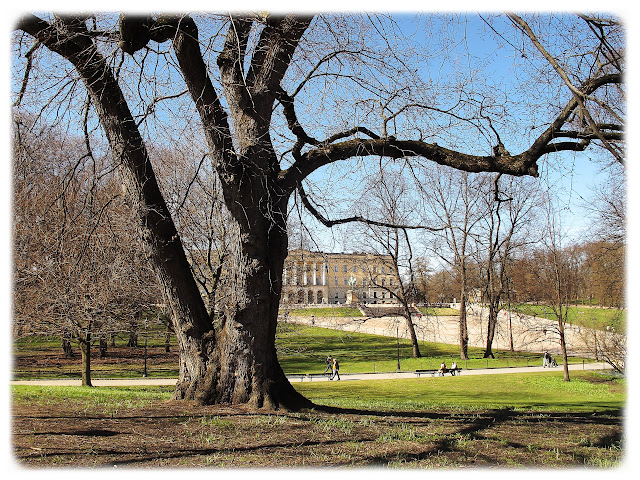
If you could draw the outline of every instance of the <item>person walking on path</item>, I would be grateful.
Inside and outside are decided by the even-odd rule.
[[[332,368],[333,359],[331,355],[330,355],[326,358],[325,362],[326,366],[324,373],[323,371],[323,374],[328,374],[326,373],[331,372]]]
[[[329,380],[333,380],[337,375],[337,380],[340,380],[339,371],[339,364],[338,360],[334,358],[333,360],[332,369],[332,374]]]
[[[550,359],[550,354],[546,351],[545,350],[543,357],[543,368],[545,368],[548,366],[550,366],[550,362],[549,357]]]

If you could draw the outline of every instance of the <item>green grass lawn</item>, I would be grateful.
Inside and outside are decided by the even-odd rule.
[[[324,360],[329,354],[339,359],[342,373],[360,373],[397,371],[398,346],[395,338],[292,324],[279,324],[276,343],[280,362],[286,374],[300,374],[322,373],[325,367]],[[494,368],[536,365],[541,365],[542,360],[538,353],[495,351],[496,359],[483,359],[483,349],[469,347],[470,360],[466,361],[459,360],[459,346],[428,342],[419,342],[422,358],[413,358],[411,344],[408,339],[400,339],[400,362],[401,370],[412,371],[419,369],[437,369],[444,359],[449,366],[455,358],[459,367],[467,369],[480,368]],[[581,363],[582,359],[570,358],[570,363]]]
[[[571,382],[564,382],[562,372],[535,373],[482,376],[437,377],[433,378],[359,381],[293,383],[296,389],[316,404],[341,407],[387,411],[447,409],[451,410],[496,409],[508,408],[538,411],[571,411],[580,412],[613,410],[623,408],[626,397],[626,381],[622,379],[592,371],[576,371],[571,373]],[[13,402],[35,405],[54,403],[64,400],[84,402],[86,406],[99,407],[107,413],[124,408],[139,408],[170,399],[174,387],[94,387],[22,386],[11,386]]]
[[[293,386],[321,408],[296,412],[260,410],[251,411],[242,406],[224,405],[202,406],[189,402],[170,401],[171,387],[61,387],[11,386],[13,450],[16,461],[24,467],[109,468],[191,468],[196,467],[247,468],[366,468],[419,469],[474,467],[507,468],[517,476],[516,468],[616,468],[624,459],[624,430],[625,380],[594,372],[574,373],[571,382],[563,382],[561,373],[542,373],[393,380],[297,383]]]
[[[324,361],[329,354],[339,359],[342,373],[397,372],[398,352],[400,357],[400,370],[413,371],[420,369],[438,369],[443,359],[449,366],[454,359],[462,369],[494,368],[537,365],[541,364],[540,354],[521,352],[495,351],[496,359],[485,359],[481,348],[469,348],[469,360],[459,361],[459,346],[429,342],[419,342],[422,358],[413,358],[411,344],[408,339],[400,339],[399,348],[395,338],[368,334],[342,331],[281,322],[278,326],[276,341],[279,361],[286,374],[307,374],[322,373],[325,367]],[[64,360],[59,339],[52,337],[34,337],[21,338],[14,342],[14,355],[17,360],[13,366],[13,378],[18,379],[47,378],[80,378],[80,357],[76,346],[76,357],[71,360]],[[107,359],[97,359],[97,347],[92,358],[92,378],[141,378],[143,371],[143,347],[131,348],[122,346],[127,343],[125,338],[118,340],[119,352],[109,349]],[[164,354],[164,339],[158,335],[156,341],[149,343],[147,376],[152,377],[175,377],[178,373],[177,356],[174,338],[171,354]],[[581,363],[584,359],[570,358],[570,363]]]
[[[143,408],[161,401],[166,401],[170,399],[175,387],[163,386],[103,387],[59,386],[11,385],[11,393],[13,402],[34,405],[40,405],[55,404],[61,401],[76,401],[81,402],[87,407],[99,407],[106,415],[122,408]]]
[[[447,377],[389,380],[295,383],[295,388],[308,398],[318,404],[351,408],[385,410],[429,410],[442,408],[467,410],[472,409],[494,409],[509,408],[539,411],[569,411],[580,412],[613,410],[622,408],[625,401],[625,380],[590,371],[571,372],[571,382],[564,382],[562,371],[552,373],[536,373]]]
[[[623,331],[626,329],[626,310],[583,306],[570,306],[568,312],[567,319],[569,323],[590,328],[604,329],[608,326],[614,326],[616,330]],[[552,320],[558,320],[552,309],[548,306],[542,305],[523,304],[511,307],[513,311],[519,312],[528,315],[534,315]]]

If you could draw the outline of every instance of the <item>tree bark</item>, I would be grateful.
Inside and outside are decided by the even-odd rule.
[[[492,301],[489,301],[489,308],[487,329],[486,346],[484,354],[484,358],[496,358],[492,350],[492,345],[494,340],[497,321],[498,309]]]
[[[187,376],[185,371],[181,371],[176,394],[181,398],[193,399],[202,404],[223,403],[243,403],[259,408],[295,410],[313,405],[292,387],[278,363],[275,345],[275,337],[282,282],[282,274],[288,246],[284,212],[287,197],[283,196],[279,204],[268,207],[275,216],[268,217],[255,205],[246,205],[234,213],[241,214],[241,220],[235,217],[239,231],[237,251],[229,261],[231,301],[226,305],[223,314],[223,326],[211,355],[212,359],[199,382],[194,386],[194,379]],[[273,217],[283,219],[274,227],[271,222]]]
[[[107,339],[106,334],[101,334],[99,340],[99,346],[100,358],[105,358],[107,355]]]
[[[411,312],[408,305],[405,300],[405,302],[403,305],[404,314],[412,345],[412,354],[413,358],[422,358],[417,337],[411,315]]]
[[[563,358],[563,363],[564,381],[570,381],[569,369],[568,368],[568,359],[566,342],[564,328],[564,324],[560,323],[560,330],[559,328],[560,338],[561,350]]]
[[[78,341],[81,353],[81,366],[82,386],[92,386],[91,375],[91,365],[90,361],[91,347],[91,334],[87,332],[87,333],[78,335]]]

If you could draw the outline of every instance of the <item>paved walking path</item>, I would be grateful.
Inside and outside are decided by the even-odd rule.
[[[177,378],[132,378],[130,379],[95,379],[91,381],[94,386],[137,386],[164,385],[171,386],[176,384]],[[543,368],[542,366],[478,369],[461,370],[460,376],[506,374],[540,372],[557,372],[562,371],[562,365],[552,368]],[[413,371],[401,372],[369,373],[349,374],[345,373],[340,375],[342,381],[417,378],[418,374]],[[31,380],[11,381],[10,385],[68,386],[81,386],[81,380],[62,379],[60,380]],[[304,375],[289,375],[288,379],[292,382],[316,382],[329,381],[329,377],[324,375]],[[594,363],[569,365],[569,371],[584,370],[594,370],[611,369],[610,366],[601,362]],[[440,378],[437,374],[433,376],[422,373],[419,378]],[[451,377],[448,373],[445,377]]]
[[[547,351],[558,356],[560,351],[557,339],[554,333],[555,322],[544,318],[513,314],[509,316],[504,312],[500,312],[504,316],[498,324],[493,349],[508,349],[512,337],[515,351]],[[396,317],[369,318],[365,317],[346,318],[340,317],[291,317],[287,321],[294,323],[313,325],[337,330],[376,334],[392,337],[410,338],[403,318]],[[414,319],[415,328],[420,340],[440,343],[457,344],[459,332],[458,317],[424,315]],[[488,312],[477,305],[470,305],[467,316],[470,346],[484,347],[485,339],[484,326]],[[176,385],[177,378],[139,378],[137,379],[92,379],[93,386],[115,386]],[[589,351],[584,341],[590,337],[590,330],[567,325],[565,332],[569,354],[579,356]],[[547,369],[540,366],[496,368],[462,370],[460,375],[483,375],[551,371],[562,371],[562,366]],[[340,375],[342,380],[365,380],[415,378],[419,375],[415,371],[401,372],[352,374],[344,373]],[[12,381],[10,385],[53,385],[68,386],[81,385],[81,380],[40,380]],[[292,382],[327,381],[329,377],[321,375],[291,375],[287,377]],[[601,362],[594,363],[570,365],[569,370],[584,370],[610,369],[611,367]],[[420,378],[432,378],[430,374],[421,374]],[[511,328],[506,328],[507,320],[511,323]]]

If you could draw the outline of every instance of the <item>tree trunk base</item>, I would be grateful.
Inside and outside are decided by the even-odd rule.
[[[282,371],[279,365],[275,365],[273,375],[265,377],[260,375],[250,374],[246,375],[240,370],[224,374],[218,368],[211,366],[201,378],[191,378],[187,375],[182,376],[178,381],[172,399],[193,401],[200,405],[232,404],[237,405],[245,405],[251,408],[270,411],[296,411],[315,407],[313,403],[295,390]]]
[[[253,388],[250,392],[241,385],[230,386],[217,384],[213,385],[206,377],[199,380],[179,380],[173,395],[173,400],[181,400],[192,401],[199,405],[221,405],[225,404],[244,405],[255,410],[272,411],[297,411],[314,408],[315,404],[296,391],[286,379],[281,382],[263,382],[270,386],[258,389]],[[235,392],[230,396],[228,392]]]

